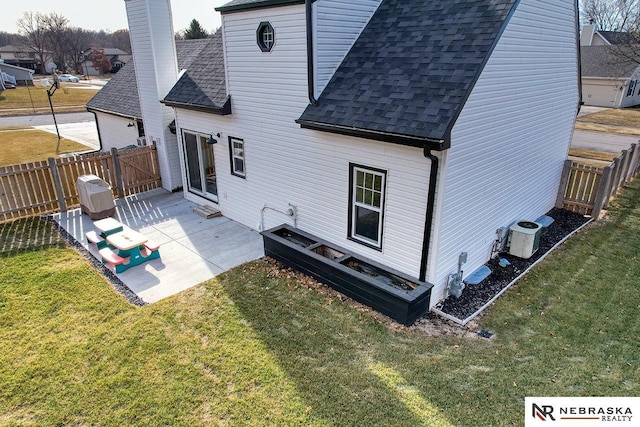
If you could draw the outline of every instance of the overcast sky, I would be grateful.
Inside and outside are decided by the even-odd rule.
[[[23,2],[19,0],[3,0],[0,15],[0,31],[14,33],[18,31],[16,21],[22,16],[25,11],[36,11],[46,13],[55,12],[69,19],[71,26],[94,30],[104,29],[110,31],[127,28],[126,10],[124,0],[113,0],[81,2],[77,0],[27,0]],[[187,28],[192,19],[197,19],[203,28],[210,31],[220,27],[220,15],[214,8],[229,2],[229,0],[172,0],[174,31],[181,31]]]

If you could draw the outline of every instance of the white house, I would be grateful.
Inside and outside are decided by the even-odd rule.
[[[0,73],[10,76],[11,81],[17,85],[22,86],[33,86],[33,78],[34,70],[22,67],[9,64],[4,62],[4,60],[0,59]]]
[[[141,115],[147,137],[157,144],[164,188],[172,190],[183,186],[185,199],[216,207],[227,217],[253,228],[268,228],[291,220],[264,206],[283,212],[295,206],[298,228],[410,276],[433,283],[431,306],[444,297],[447,276],[457,270],[460,252],[469,253],[464,272],[471,272],[490,258],[497,230],[520,219],[533,220],[553,208],[579,105],[577,12],[575,0],[481,0],[470,2],[398,0],[234,0],[217,9],[222,15],[222,29],[183,72],[177,65],[169,0],[126,0]],[[175,120],[176,136],[168,127]]]
[[[640,104],[640,65],[636,62],[627,58],[624,54],[627,45],[638,43],[632,35],[624,32],[604,31],[598,31],[594,24],[589,24],[582,27],[580,36],[581,52],[581,80],[583,101],[585,105],[615,108],[629,107]]]

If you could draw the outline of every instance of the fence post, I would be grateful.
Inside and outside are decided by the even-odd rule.
[[[556,204],[555,207],[560,209],[563,207],[565,194],[572,163],[572,161],[567,159],[564,162],[560,183],[556,200]]]
[[[631,169],[629,175],[629,180],[633,179],[638,172],[638,169],[640,165],[640,144],[638,143],[634,143],[633,145],[632,143],[633,151],[633,156],[631,164]]]
[[[612,175],[613,166],[611,164],[606,167],[603,170],[599,186],[596,194],[594,206],[591,215],[593,219],[597,220],[603,207],[607,205],[609,200],[610,196],[609,188]]]
[[[50,157],[49,156],[48,160],[48,165],[50,170],[58,200],[59,207],[61,212],[65,212],[67,210],[66,203],[58,171],[57,165],[54,158]]]
[[[113,161],[115,176],[117,193],[119,198],[124,198],[125,196],[123,185],[122,176],[121,166],[119,161],[118,152],[117,148],[113,147],[111,149],[111,153]]]

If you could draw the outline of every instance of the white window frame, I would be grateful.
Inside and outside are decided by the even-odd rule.
[[[350,169],[351,177],[350,182],[351,186],[350,193],[350,208],[349,206],[350,217],[349,238],[360,243],[378,250],[382,250],[382,244],[384,216],[384,209],[386,197],[386,191],[387,171],[360,165],[351,164]],[[373,240],[365,236],[357,234],[357,208],[363,208],[378,214],[378,221],[377,240]],[[359,172],[366,174],[373,175],[374,179],[374,185],[372,189],[365,186],[361,188],[365,191],[373,191],[372,198],[374,193],[379,193],[380,197],[379,206],[375,206],[375,204],[364,201],[359,201],[357,195],[358,187],[359,189],[357,178]],[[381,181],[379,191],[375,187],[375,177],[380,177]]]
[[[229,136],[229,146],[230,154],[231,170],[231,174],[242,178],[246,178],[246,149],[244,140],[239,138]],[[242,170],[236,169],[236,160],[242,160]],[[237,143],[241,144],[241,154],[237,154],[236,146],[234,145]]]

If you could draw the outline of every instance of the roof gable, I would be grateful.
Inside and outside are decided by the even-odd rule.
[[[230,114],[230,101],[226,91],[226,79],[223,52],[222,34],[220,30],[208,39],[201,39],[207,42],[190,63],[186,70],[162,102],[169,106],[208,111],[220,114]]]
[[[136,73],[133,61],[129,61],[109,81],[87,104],[87,109],[134,118],[142,118],[136,78]],[[176,40],[176,47],[178,67],[181,69],[187,69],[191,67],[193,63],[201,54],[206,55],[209,47],[216,43],[210,39],[199,39],[197,40]]]
[[[446,148],[451,129],[503,30],[518,0],[435,0],[427,2],[419,0],[384,0],[328,84],[315,105],[309,105],[298,121],[302,126],[341,133],[356,134],[370,138],[421,146],[427,141],[445,142],[438,148]]]

